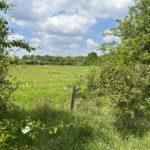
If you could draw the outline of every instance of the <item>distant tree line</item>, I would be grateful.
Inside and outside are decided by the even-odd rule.
[[[36,65],[93,65],[97,64],[99,59],[98,55],[94,52],[89,53],[87,56],[74,56],[76,57],[68,56],[63,57],[59,56],[51,56],[47,55],[43,56],[37,55],[25,55],[21,58],[20,58],[17,56],[13,56],[11,59],[11,63],[14,64],[19,64]]]

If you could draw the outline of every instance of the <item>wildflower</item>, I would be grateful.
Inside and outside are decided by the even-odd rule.
[[[22,133],[25,134],[29,132],[30,131],[30,127],[28,126],[24,126],[26,127],[22,129]]]

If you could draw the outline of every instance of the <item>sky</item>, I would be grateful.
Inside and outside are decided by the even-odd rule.
[[[113,36],[103,37],[104,32],[109,32],[109,29],[117,25],[114,19],[122,19],[128,15],[128,7],[133,5],[133,0],[8,0],[8,2],[15,4],[13,11],[10,11],[9,14],[12,18],[11,23],[11,27],[16,28],[16,33],[10,36],[8,40],[16,39],[20,39],[27,40],[32,46],[39,47],[36,51],[30,53],[36,55],[43,55],[66,56],[71,56],[86,55],[91,52],[96,51],[102,42],[109,42],[118,39]],[[29,53],[21,49],[21,51],[14,52],[19,56],[28,55]]]

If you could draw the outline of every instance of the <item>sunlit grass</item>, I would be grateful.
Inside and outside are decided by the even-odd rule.
[[[14,100],[15,104],[19,105],[20,107],[29,108],[33,107],[36,101],[39,101],[40,99],[44,99],[52,105],[58,107],[66,106],[66,105],[70,104],[70,97],[72,86],[80,76],[86,73],[90,67],[70,66],[23,66],[25,67],[19,66],[16,67],[11,69],[11,74],[16,77],[17,77],[17,81],[21,81],[19,87],[15,92],[13,95]]]
[[[21,108],[20,112],[19,110],[10,113],[10,116],[18,119],[25,118],[25,116],[29,116],[34,119],[39,119],[48,126],[57,126],[61,121],[65,124],[72,123],[75,125],[70,129],[64,128],[58,131],[56,135],[52,136],[42,133],[38,136],[36,140],[31,145],[37,150],[50,150],[48,149],[57,150],[150,150],[150,135],[149,133],[145,135],[141,138],[137,137],[130,137],[127,139],[122,139],[122,137],[113,127],[113,116],[111,116],[111,110],[109,106],[109,99],[104,97],[100,99],[83,100],[78,108],[77,105],[78,101],[76,101],[74,112],[70,112],[70,100],[72,85],[74,85],[81,75],[83,76],[93,67],[79,66],[16,66],[11,68],[10,73],[17,78],[20,83],[18,89],[12,94],[13,102]]]

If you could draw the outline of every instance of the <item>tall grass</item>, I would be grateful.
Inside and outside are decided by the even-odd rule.
[[[60,128],[54,136],[44,132],[41,132],[36,139],[32,144],[28,138],[21,143],[25,145],[29,143],[30,149],[41,150],[106,150],[150,150],[150,134],[148,133],[141,138],[130,136],[124,140],[122,137],[116,130],[113,126],[113,117],[111,111],[111,107],[109,104],[109,99],[105,97],[101,98],[102,99],[97,98],[90,100],[76,99],[75,105],[74,112],[70,112],[70,103],[71,87],[81,75],[84,75],[89,69],[88,67],[66,66],[28,66],[25,68],[18,66],[17,69],[11,68],[11,74],[15,75],[17,79],[21,83],[18,89],[13,95],[13,103],[18,105],[20,109],[16,108],[17,109],[9,113],[7,117],[14,118],[20,120],[28,116],[35,120],[39,120],[47,126],[56,126],[63,122],[63,124],[71,124],[70,128]]]

